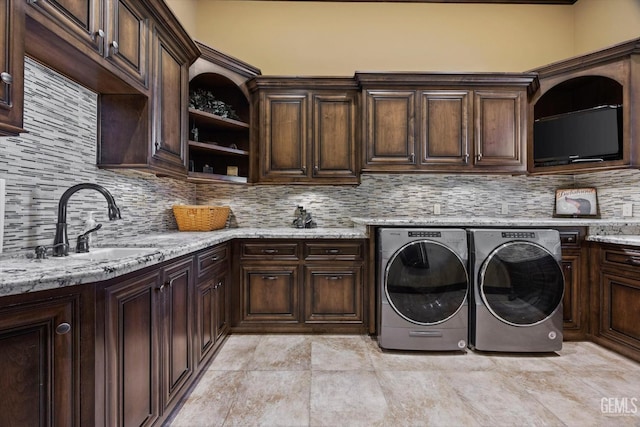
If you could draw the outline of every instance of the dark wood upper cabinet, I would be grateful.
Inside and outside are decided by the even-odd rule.
[[[431,73],[355,73],[362,88],[364,142],[363,140],[363,172],[451,172],[526,173],[527,112],[528,98],[537,88],[535,74],[510,73],[441,74]]]
[[[369,165],[393,165],[393,167],[412,166],[416,165],[415,150],[415,125],[414,121],[415,111],[415,92],[404,90],[378,90],[372,89],[365,92],[365,136],[367,143],[365,147],[366,157],[363,165],[366,169]]]
[[[248,86],[252,94],[252,102],[254,111],[252,128],[257,129],[252,135],[252,151],[258,154],[258,171],[257,182],[266,183],[318,184],[322,183],[341,184],[357,184],[359,180],[357,161],[357,83],[351,78],[313,78],[263,77],[259,76],[249,82]]]
[[[532,70],[539,74],[540,90],[532,97],[528,113],[531,126],[529,130],[528,161],[528,173],[537,174],[562,173],[576,173],[634,167],[640,167],[640,142],[637,137],[640,133],[640,91],[635,83],[640,79],[640,39],[634,39],[599,51],[558,62]],[[574,161],[552,162],[537,161],[534,157],[537,142],[533,124],[537,120],[595,108],[604,106],[622,106],[621,146],[618,156],[611,156],[603,161],[591,162]]]
[[[17,135],[24,131],[23,127],[24,75],[24,33],[25,27],[24,0],[0,0],[0,50],[0,108],[0,136],[6,136]]]

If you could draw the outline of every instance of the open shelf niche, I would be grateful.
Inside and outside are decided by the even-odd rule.
[[[203,55],[190,67],[189,143],[189,180],[200,182],[218,181],[238,183],[246,183],[250,181],[251,172],[250,167],[250,136],[251,126],[249,95],[245,87],[247,81],[261,72],[257,69],[236,59],[196,42]],[[208,106],[203,106],[203,96],[210,101]],[[192,93],[200,93],[200,99],[193,98]]]

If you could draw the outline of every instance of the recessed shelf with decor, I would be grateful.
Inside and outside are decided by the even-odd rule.
[[[195,42],[203,53],[190,68],[190,105],[188,110],[189,118],[189,180],[198,182],[219,181],[238,183],[250,182],[251,171],[250,134],[251,112],[248,93],[245,87],[246,81],[260,74],[260,70],[199,43]]]
[[[632,82],[640,79],[640,68],[636,64],[640,58],[640,39],[635,39],[600,51],[573,58],[533,70],[539,74],[540,89],[531,101],[529,115],[531,126],[529,130],[528,171],[533,174],[576,173],[640,166],[640,140],[633,135],[639,135],[640,125],[638,114],[640,107],[640,92],[633,89]]]

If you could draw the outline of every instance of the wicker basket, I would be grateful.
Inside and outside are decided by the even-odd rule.
[[[173,209],[179,231],[210,231],[224,228],[226,224],[230,210],[228,206],[217,207],[213,206],[176,205],[175,205],[174,204]]]

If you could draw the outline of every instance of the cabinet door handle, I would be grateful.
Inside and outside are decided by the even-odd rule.
[[[316,164],[313,169],[313,175],[316,176],[318,174],[319,168]]]
[[[327,254],[339,254],[340,252],[340,250],[338,249],[328,249],[324,252]]]
[[[4,83],[9,85],[12,84],[13,80],[13,78],[11,74],[7,72],[4,72],[0,73],[0,78]]]
[[[276,249],[264,249],[262,252],[265,254],[277,254],[278,252],[278,250]]]
[[[65,321],[57,326],[55,330],[56,334],[60,335],[64,335],[71,331],[71,325]]]
[[[165,284],[163,283],[160,287],[156,288],[159,292],[164,292]]]
[[[104,38],[105,34],[103,30],[102,29],[98,29],[94,34],[93,40],[96,40],[98,38]]]
[[[337,280],[342,280],[343,277],[341,276],[326,276],[326,280],[330,280],[334,281]]]
[[[468,164],[469,156],[469,155],[467,152],[463,157],[463,162],[466,166]]]
[[[636,256],[631,256],[627,258],[626,263],[632,265],[636,265],[634,266],[640,265],[640,257]]]
[[[111,45],[113,49],[113,51],[117,53],[117,52],[119,48],[119,44],[118,46],[117,40],[116,42],[115,40],[111,42]]]
[[[268,280],[272,281],[277,279],[277,277],[275,276],[262,276],[263,281],[264,280]]]
[[[305,165],[304,164],[301,168],[302,173],[306,175],[307,171],[307,169]]]
[[[477,161],[481,161],[482,159],[482,153],[478,153],[476,157],[476,159]]]
[[[414,161],[415,157],[415,153],[411,153],[409,156],[409,160],[412,164]]]

